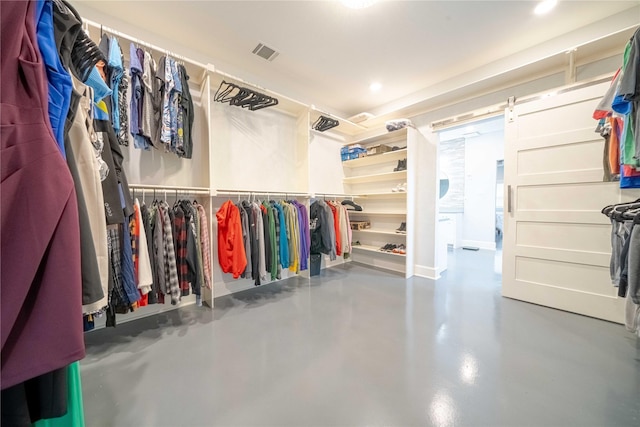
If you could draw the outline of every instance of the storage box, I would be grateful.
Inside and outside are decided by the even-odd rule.
[[[349,160],[350,158],[349,151],[349,147],[347,146],[345,146],[341,148],[341,160],[344,161]]]
[[[368,155],[372,155],[381,154],[387,152],[392,151],[392,148],[386,145],[380,144],[373,146],[367,148],[367,153]]]
[[[359,147],[349,148],[349,158],[350,160],[359,158],[361,155],[365,155],[367,154],[367,150]]]
[[[353,230],[362,230],[371,228],[371,224],[370,221],[351,221],[350,223],[352,231]]]

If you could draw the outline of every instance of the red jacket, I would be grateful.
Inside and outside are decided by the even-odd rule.
[[[232,273],[236,280],[246,268],[247,262],[243,239],[240,214],[238,208],[229,200],[222,205],[216,214],[218,225],[218,260],[223,272],[228,273]]]

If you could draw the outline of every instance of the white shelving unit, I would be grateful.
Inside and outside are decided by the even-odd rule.
[[[347,194],[351,194],[364,209],[360,211],[349,211],[350,221],[370,221],[371,228],[353,231],[353,261],[371,266],[395,271],[409,278],[412,274],[411,262],[412,238],[408,236],[411,229],[408,219],[409,179],[412,173],[406,169],[399,171],[394,171],[410,154],[407,142],[407,128],[398,131],[381,133],[371,137],[353,140],[350,144],[358,144],[364,148],[369,148],[379,145],[389,146],[393,150],[342,162],[344,174],[343,184]],[[387,244],[404,245],[406,254],[394,253],[380,250]],[[407,185],[407,192],[392,191],[401,184]],[[396,233],[402,222],[406,224],[407,233]]]

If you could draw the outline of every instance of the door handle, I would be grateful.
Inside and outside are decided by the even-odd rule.
[[[508,213],[512,213],[512,190],[511,185],[508,185],[507,188],[507,211]]]

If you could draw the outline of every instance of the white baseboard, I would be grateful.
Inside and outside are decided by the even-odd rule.
[[[473,247],[477,247],[481,249],[490,250],[496,250],[496,246],[495,241],[482,241],[468,240],[464,240],[463,239],[462,244],[463,247],[468,246]]]
[[[435,268],[424,266],[419,265],[415,265],[415,267],[414,272],[415,276],[426,278],[434,280],[438,280],[440,277],[440,275],[437,269]]]

